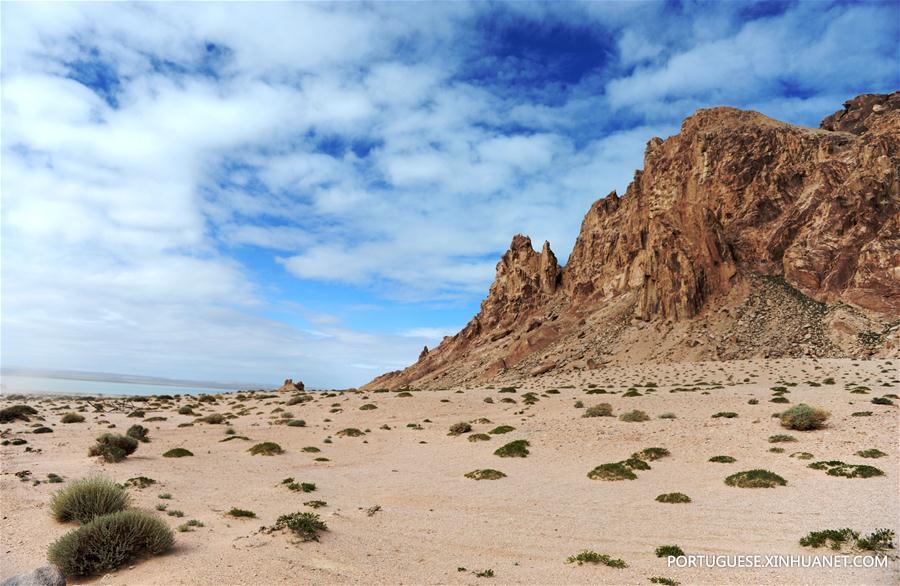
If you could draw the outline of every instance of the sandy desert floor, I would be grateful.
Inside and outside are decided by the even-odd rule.
[[[900,582],[897,559],[882,569],[671,568],[654,551],[660,545],[677,544],[688,554],[835,554],[831,550],[802,548],[798,540],[810,531],[848,527],[865,534],[882,527],[900,532],[898,485],[898,406],[871,404],[871,399],[900,392],[900,372],[890,361],[784,360],[632,366],[529,380],[510,393],[484,387],[410,393],[312,393],[314,400],[287,406],[288,393],[261,400],[261,393],[219,395],[215,403],[198,403],[195,396],[132,405],[146,411],[143,418],[127,417],[127,411],[99,413],[87,406],[83,423],[61,424],[60,416],[85,404],[73,399],[28,400],[45,420],[0,424],[3,439],[24,438],[28,444],[2,446],[0,579],[45,564],[48,544],[73,527],[52,520],[47,509],[52,493],[65,484],[33,483],[54,472],[68,481],[99,471],[119,482],[142,475],[157,480],[151,487],[130,490],[137,506],[154,512],[174,527],[192,518],[205,526],[177,534],[174,550],[91,581],[104,584],[284,584],[289,583],[650,584],[650,577],[666,577],[684,584],[768,583],[889,584]],[[152,438],[122,463],[102,463],[86,454],[95,437],[113,424],[120,433],[152,416],[167,419],[145,423]],[[314,510],[303,503],[314,499],[328,502],[316,511],[328,525],[319,542],[299,542],[286,532],[260,532],[281,514]],[[653,462],[632,481],[592,481],[586,474],[600,464],[620,461],[645,447],[666,447],[672,455]],[[832,413],[826,428],[808,432],[786,431],[771,414],[802,402]],[[756,468],[768,469],[786,478],[787,486],[763,489],[735,488],[723,483],[727,475]],[[835,477],[807,466],[821,459],[876,466],[886,474],[869,478]],[[626,561],[626,568],[566,563],[567,558],[587,548]],[[190,404],[198,414],[223,413],[236,434],[250,438],[223,442],[228,425],[196,422],[196,416],[176,414],[179,407]],[[531,443],[527,458],[501,458],[492,453],[503,444],[521,438]],[[275,441],[286,450],[280,456],[253,456],[247,448],[262,441]],[[585,418],[577,400],[587,406],[610,402],[615,416]],[[484,467],[503,471],[505,479],[475,481],[463,475]],[[291,492],[281,482],[287,477],[317,485],[315,493]],[[657,494],[683,492],[693,500],[682,505],[656,502]],[[652,417],[646,422],[623,422],[616,416],[638,408]],[[503,425],[516,429],[475,443],[467,438]],[[772,388],[786,383],[790,404],[771,403]],[[255,511],[256,519],[238,519],[225,514],[233,507]],[[471,421],[471,433],[448,435],[450,425]],[[186,447],[194,457],[162,458],[164,451]],[[856,453],[874,447],[888,455],[877,459],[861,458]],[[769,436],[788,433],[798,441],[770,444]],[[155,510],[158,503],[185,514],[180,519]],[[366,431],[362,437],[338,436],[345,427]],[[54,433],[31,434],[37,422],[53,427]],[[708,462],[717,454],[735,457],[735,463]],[[304,428],[283,425],[289,418],[305,420]],[[813,453],[812,461],[790,456],[798,452]],[[737,412],[734,418],[712,417],[718,412]],[[28,482],[14,474],[26,470],[31,472]],[[622,396],[633,386],[641,396]],[[491,568],[493,578],[474,575]]]

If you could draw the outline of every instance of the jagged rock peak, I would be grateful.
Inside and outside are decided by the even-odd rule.
[[[843,103],[845,108],[827,117],[821,122],[820,127],[825,130],[849,132],[855,134],[862,134],[885,123],[885,119],[900,109],[900,91],[889,94],[863,94]]]

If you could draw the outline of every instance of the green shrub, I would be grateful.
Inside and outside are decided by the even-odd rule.
[[[655,500],[658,502],[675,504],[682,503],[687,503],[691,502],[691,498],[682,493],[676,493],[668,493],[657,496]]]
[[[719,412],[713,415],[712,414],[712,418],[734,418],[738,417],[738,414],[734,412]]]
[[[507,425],[500,425],[487,433],[494,435],[499,434],[503,434],[511,432],[517,428]]]
[[[506,444],[495,451],[494,454],[501,457],[526,457],[529,453],[528,446],[531,444],[526,440],[516,440]]]
[[[785,397],[781,396],[777,396],[771,399],[770,398],[770,402],[775,403],[783,403],[785,404],[791,402]]]
[[[68,486],[56,492],[51,499],[50,508],[53,517],[57,520],[62,522],[77,521],[81,523],[87,523],[96,517],[128,509],[130,498],[126,491],[110,479],[100,476],[90,476],[85,478],[70,482]]]
[[[880,458],[886,456],[887,454],[877,449],[868,449],[866,450],[858,451],[856,454],[857,456],[865,458]]]
[[[320,519],[319,515],[308,512],[298,512],[287,515],[283,515],[278,518],[274,529],[287,528],[297,535],[304,541],[319,541],[318,532],[327,530],[326,524]]]
[[[238,518],[255,518],[256,516],[255,512],[248,510],[237,508],[233,508],[228,511],[227,515]]]
[[[740,472],[727,477],[724,482],[730,486],[745,488],[771,488],[779,485],[783,486],[787,484],[786,480],[780,476],[767,470],[759,469]]]
[[[0,410],[0,423],[9,423],[18,420],[29,422],[31,420],[29,416],[38,414],[36,409],[27,405],[14,405]]]
[[[124,484],[126,486],[142,489],[157,483],[156,480],[145,476],[139,476],[137,477],[133,477],[128,479]]]
[[[671,557],[681,557],[685,555],[683,550],[679,546],[675,545],[664,545],[656,548],[655,553],[658,558],[673,556]]]
[[[327,506],[327,502],[320,500],[311,500],[303,503],[304,505],[315,509],[320,508]]]
[[[858,538],[858,533],[848,528],[834,530],[827,530],[810,532],[807,536],[801,538],[799,542],[801,546],[817,548],[827,546],[834,550],[839,550],[844,543],[854,540]]]
[[[490,435],[483,433],[476,433],[468,436],[468,442],[488,441],[492,438]]]
[[[576,563],[579,565],[586,563],[591,563],[596,564],[601,563],[607,566],[615,568],[624,568],[628,566],[622,559],[615,559],[606,554],[600,554],[591,550],[585,550],[575,555],[567,558],[567,563]]]
[[[811,459],[815,456],[814,455],[808,452],[796,452],[789,455],[792,457],[803,460],[807,460]]]
[[[282,454],[284,451],[279,444],[272,442],[262,442],[251,447],[248,451],[253,455],[259,455],[270,456],[280,454]]]
[[[649,420],[650,418],[645,412],[638,410],[634,410],[620,415],[619,420],[626,422],[644,422]]]
[[[870,411],[858,411],[860,412],[855,412],[851,414],[851,416],[858,417],[865,417],[872,416],[873,413]]]
[[[708,460],[709,462],[722,463],[732,463],[736,462],[736,459],[730,456],[724,455],[720,455],[712,457]]]
[[[637,478],[636,474],[627,466],[621,462],[601,464],[587,474],[588,478],[595,480],[615,481],[622,480],[632,480]]]
[[[638,458],[642,460],[655,461],[670,455],[670,451],[665,448],[657,447],[644,448],[639,452],[632,454],[632,458]]]
[[[97,438],[97,443],[89,449],[89,456],[101,456],[105,461],[113,463],[122,461],[136,450],[138,446],[138,441],[132,437],[115,434],[106,433]]]
[[[848,464],[840,461],[819,461],[809,465],[809,468],[820,470],[825,470],[828,475],[850,478],[867,478],[881,476],[885,475],[883,471],[873,466]]]
[[[612,410],[611,404],[607,403],[601,403],[590,407],[586,409],[582,416],[587,418],[594,417],[605,417],[613,415]]]
[[[173,533],[162,520],[149,513],[137,510],[126,510],[98,517],[86,524],[62,536],[49,547],[48,560],[58,567],[63,574],[71,578],[80,578],[113,571],[137,558],[160,554],[168,550],[174,542]]]
[[[786,428],[801,431],[813,430],[821,428],[830,415],[827,411],[811,407],[805,404],[800,404],[781,413],[780,418],[782,426]]]
[[[894,548],[893,539],[895,534],[892,530],[884,528],[877,530],[868,536],[860,538],[857,542],[857,548],[869,551],[881,551]]]
[[[478,480],[494,480],[506,477],[505,473],[492,469],[479,469],[465,474],[466,479],[467,478]]]
[[[778,435],[773,435],[768,438],[769,443],[797,442],[795,437],[790,435],[782,434],[776,434]]]
[[[871,403],[878,405],[892,405],[894,404],[889,398],[885,397],[876,397],[871,399]]]
[[[366,434],[364,432],[356,428],[347,428],[337,432],[336,435],[340,437],[359,437]]]
[[[633,470],[647,470],[652,469],[650,465],[642,459],[632,456],[622,462],[624,465]]]
[[[137,440],[141,442],[149,442],[148,433],[149,435],[149,430],[141,425],[133,425],[127,430],[126,435]]]
[[[188,450],[183,448],[174,448],[163,453],[163,457],[170,458],[179,458],[184,457],[193,456],[194,454]]]
[[[85,421],[85,417],[77,413],[70,412],[63,415],[60,420],[62,424],[80,423]]]
[[[448,435],[454,436],[464,434],[469,432],[472,430],[472,426],[466,422],[460,422],[452,425],[449,429]]]
[[[306,426],[306,422],[304,420],[298,419],[293,419],[288,421],[286,425],[290,427],[304,427]]]

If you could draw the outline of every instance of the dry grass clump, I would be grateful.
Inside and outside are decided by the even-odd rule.
[[[465,422],[460,422],[452,425],[449,429],[448,435],[455,436],[467,433],[472,431],[472,427],[469,423]]]
[[[822,428],[826,420],[830,417],[830,413],[821,409],[811,407],[805,404],[800,404],[787,410],[780,414],[781,425],[786,428],[801,431],[813,430]]]
[[[86,523],[99,516],[105,515],[127,509],[130,503],[130,499],[126,491],[111,480],[101,476],[92,476],[73,481],[67,486],[54,494],[50,503],[50,510],[53,517],[57,520],[62,522],[77,521],[81,523]]]
[[[586,418],[612,416],[612,405],[608,403],[600,403],[586,409],[582,416]]]
[[[632,410],[634,411],[627,412],[620,415],[619,420],[626,422],[644,422],[650,420],[650,418],[644,411],[638,410]]]

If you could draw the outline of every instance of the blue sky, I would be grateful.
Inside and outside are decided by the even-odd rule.
[[[900,4],[893,2],[666,2],[524,3],[342,4],[238,3],[71,4],[3,3],[2,29],[2,363],[7,366],[85,370],[215,380],[274,382],[289,376],[319,387],[348,387],[414,361],[421,349],[460,329],[478,309],[499,258],[516,232],[549,241],[563,261],[571,250],[583,215],[594,200],[615,189],[623,193],[651,137],[675,134],[682,118],[701,107],[727,105],[758,110],[776,118],[813,126],[855,94],[896,90],[900,84]]]

